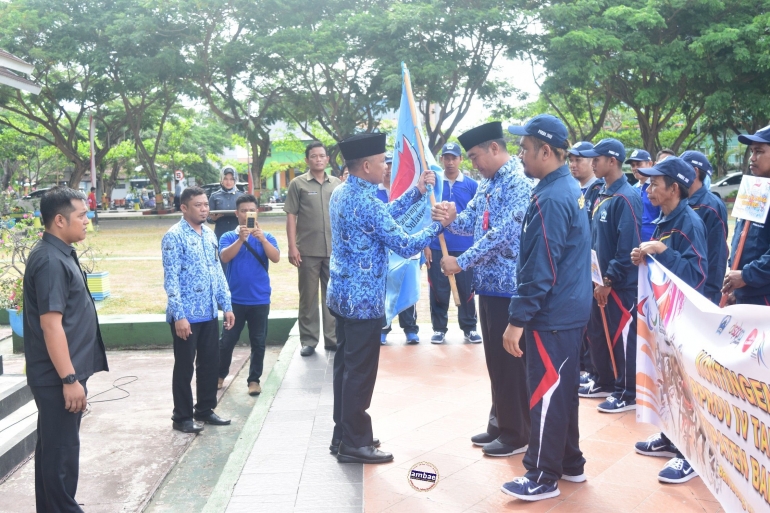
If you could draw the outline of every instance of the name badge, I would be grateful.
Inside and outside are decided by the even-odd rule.
[[[307,191],[307,194],[310,195],[316,195],[319,193],[316,191]]]

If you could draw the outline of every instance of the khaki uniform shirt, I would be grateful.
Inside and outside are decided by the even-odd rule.
[[[319,183],[309,171],[305,173],[293,179],[290,183],[284,207],[284,212],[297,216],[296,233],[296,244],[302,256],[319,257],[330,257],[332,248],[331,235],[331,226],[329,214],[329,204],[331,195],[334,189],[342,183],[338,178],[325,174],[324,183]]]

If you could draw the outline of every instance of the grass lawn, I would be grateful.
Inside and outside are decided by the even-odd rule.
[[[166,295],[163,286],[163,274],[160,245],[162,238],[172,223],[165,221],[140,220],[136,221],[104,221],[101,231],[88,234],[88,242],[98,250],[101,258],[96,265],[96,271],[108,271],[112,296],[100,304],[99,314],[126,314],[165,313]],[[272,309],[297,309],[299,301],[297,286],[297,269],[288,263],[285,216],[259,218],[259,222],[264,230],[271,233],[277,239],[282,256],[278,264],[270,263],[270,274],[272,289]],[[430,323],[429,302],[429,291],[426,271],[423,267],[423,274],[421,298],[417,306],[419,323]],[[449,319],[452,324],[457,322],[456,308],[450,308]],[[423,332],[426,342],[431,334]]]

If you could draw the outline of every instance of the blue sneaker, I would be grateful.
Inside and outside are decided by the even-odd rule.
[[[605,398],[611,396],[611,389],[602,387],[597,387],[594,382],[590,382],[590,383],[586,385],[580,386],[578,390],[578,394],[580,397],[593,398]]]
[[[418,344],[419,342],[419,337],[417,333],[408,333],[406,334],[407,344]]]
[[[591,384],[595,382],[596,376],[587,372],[580,376],[579,382],[579,386],[585,386]]]
[[[609,413],[618,413],[637,409],[636,406],[635,400],[627,401],[623,401],[618,399],[613,396],[611,396],[597,406],[597,408],[600,412]]]
[[[482,338],[480,334],[476,331],[472,330],[465,333],[465,342],[474,344],[478,344],[482,342]]]
[[[445,332],[435,331],[432,336],[430,340],[431,344],[443,344],[445,341]]]
[[[672,458],[658,474],[658,479],[660,482],[677,484],[686,482],[698,476],[698,475],[686,459],[678,458]]]
[[[656,433],[648,437],[647,441],[635,443],[635,451],[640,454],[649,456],[675,458],[678,449],[671,443],[663,440],[661,433]]]
[[[386,345],[387,341],[387,334],[383,332],[382,334],[381,332],[381,345]]]
[[[532,481],[525,477],[520,477],[502,485],[501,491],[506,494],[525,501],[537,501],[557,497],[560,493],[557,481],[538,483]]]

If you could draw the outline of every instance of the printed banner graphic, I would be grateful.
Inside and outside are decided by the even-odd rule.
[[[639,266],[637,381],[637,420],[658,425],[685,456],[726,511],[766,512],[770,506],[770,347],[770,307],[750,305],[735,305],[720,309],[684,283],[654,260],[648,258],[648,265]]]
[[[763,225],[770,209],[770,179],[755,176],[745,175],[742,179],[732,212],[732,216],[739,219],[743,219]]]
[[[402,64],[402,91],[392,168],[390,201],[397,199],[411,187],[417,184],[420,175],[423,171],[420,149],[418,145],[422,145],[427,167],[436,172],[436,184],[434,192],[437,201],[441,201],[443,178],[443,173],[437,165],[434,157],[428,149],[418,119],[413,118],[407,84],[409,73],[406,66]],[[399,313],[418,302],[420,295],[420,253],[406,260],[390,251],[385,307],[387,325]],[[397,221],[407,233],[412,234],[421,231],[431,223],[431,206],[428,194],[406,211]],[[416,139],[419,132],[420,140]]]

